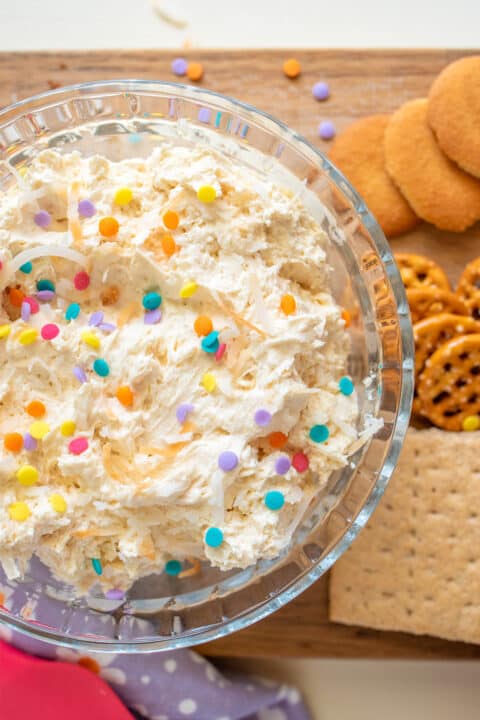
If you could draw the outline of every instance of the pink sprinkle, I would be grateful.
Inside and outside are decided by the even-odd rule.
[[[221,343],[215,353],[215,358],[217,362],[221,361],[226,351],[226,347],[227,347],[225,343]]]
[[[3,267],[3,263],[0,259],[0,269],[1,271]]]
[[[39,312],[39,304],[36,299],[35,299],[31,297],[25,297],[23,301],[24,302],[29,304],[31,312],[31,314],[35,314]]]
[[[75,275],[74,280],[74,285],[77,290],[82,291],[88,288],[90,281],[90,276],[84,271],[80,271]]]
[[[79,455],[86,451],[89,447],[87,438],[83,437],[79,437],[72,440],[68,445],[70,453],[75,455]]]
[[[298,452],[293,455],[292,461],[292,465],[298,473],[302,473],[309,469],[309,459],[303,452]]]
[[[41,335],[44,340],[53,340],[58,336],[60,331],[58,325],[51,323],[53,324],[47,324],[42,327],[41,331]]]

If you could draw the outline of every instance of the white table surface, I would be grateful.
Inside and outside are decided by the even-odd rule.
[[[177,19],[185,19],[188,23],[184,28],[177,28],[159,18],[148,0],[35,0],[0,0],[0,49],[8,50],[127,48],[250,47],[480,47],[480,0],[346,0],[340,3],[321,0],[243,0],[226,3],[214,0],[157,0],[157,4]],[[304,691],[316,720],[453,720],[477,720],[480,716],[480,663],[472,662],[374,662],[326,660],[236,661],[236,665],[296,683]]]

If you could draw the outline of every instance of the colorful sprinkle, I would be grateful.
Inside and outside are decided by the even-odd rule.
[[[25,301],[22,302],[21,311],[21,317],[23,322],[28,323],[29,320],[31,316],[31,307],[29,303]]]
[[[288,78],[293,79],[299,76],[301,72],[301,65],[299,61],[294,58],[290,58],[285,61],[283,65],[283,72]]]
[[[41,279],[36,282],[36,287],[38,292],[48,290],[52,292],[55,292],[55,286],[53,282],[47,279]]]
[[[35,485],[39,478],[39,474],[37,469],[31,465],[23,465],[18,469],[16,473],[16,477],[19,483],[24,486],[31,486]]]
[[[224,537],[222,530],[216,527],[210,527],[207,531],[205,535],[205,543],[210,547],[214,548],[218,548],[223,543]]]
[[[105,593],[105,598],[109,600],[124,600],[125,598],[125,592],[119,589],[114,588],[109,590]]]
[[[83,384],[87,382],[87,376],[84,369],[83,368],[79,366],[75,366],[73,369],[73,373],[79,382]]]
[[[327,83],[321,81],[314,84],[312,88],[312,94],[315,99],[319,101],[327,100],[330,94],[329,87]]]
[[[103,311],[97,311],[93,313],[92,313],[88,321],[88,325],[92,327],[94,327],[98,326],[102,323],[104,318],[104,314]]]
[[[216,353],[219,347],[219,339],[218,341],[219,331],[212,331],[206,336],[202,339],[201,344],[202,349],[206,352],[211,354]]]
[[[30,517],[31,513],[29,506],[25,502],[20,501],[12,503],[8,508],[8,511],[11,519],[20,522],[26,521]]]
[[[204,336],[208,336],[212,332],[213,328],[213,324],[211,320],[208,316],[198,316],[194,323],[194,329],[196,333],[199,337]]]
[[[84,291],[89,287],[90,283],[90,278],[89,274],[85,271],[80,271],[75,274],[73,281],[75,289],[79,291]]]
[[[51,224],[52,219],[50,214],[45,210],[41,210],[34,215],[34,221],[36,225],[45,229]]]
[[[35,400],[29,403],[25,408],[27,413],[31,416],[36,418],[40,418],[44,416],[46,412],[46,407],[41,401]]]
[[[19,342],[23,345],[29,345],[37,340],[39,334],[37,330],[33,328],[29,328],[21,332],[19,336]]]
[[[351,395],[354,391],[354,384],[350,378],[345,376],[340,379],[339,384],[339,389],[341,393],[347,396]]]
[[[183,286],[180,291],[180,297],[184,299],[189,298],[194,295],[198,288],[198,284],[194,281],[190,281]]]
[[[463,419],[462,426],[463,430],[468,432],[471,431],[475,431],[479,429],[480,425],[480,419],[478,415],[471,415],[473,416],[468,416]]]
[[[55,493],[49,497],[49,501],[54,511],[62,515],[67,509],[67,504],[63,496],[59,494]]]
[[[26,274],[30,274],[31,273],[33,269],[33,265],[32,262],[27,262],[22,265],[21,265],[19,269],[22,273]]]
[[[44,325],[41,329],[41,335],[43,339],[49,341],[55,339],[59,335],[60,331],[59,327],[55,323],[51,323]]]
[[[163,222],[166,228],[172,230],[178,229],[179,221],[179,215],[175,211],[169,210],[164,213],[163,218]]]
[[[5,325],[0,325],[0,339],[6,339],[9,335],[11,331],[11,326],[7,324],[3,324]]]
[[[43,421],[36,421],[30,425],[29,431],[33,438],[37,440],[43,440],[50,431],[50,425]]]
[[[187,72],[188,64],[187,60],[184,58],[175,58],[171,64],[171,69],[174,74],[180,77],[185,76]]]
[[[18,288],[10,288],[8,293],[8,297],[9,301],[12,306],[20,308],[25,297],[24,293]]]
[[[210,122],[211,118],[211,110],[208,108],[203,107],[199,109],[198,115],[198,119],[200,122],[208,124]]]
[[[221,361],[226,351],[227,347],[226,343],[221,343],[215,353],[215,359],[218,363],[219,362]]]
[[[225,472],[233,471],[237,466],[239,461],[237,454],[231,451],[225,451],[219,454],[218,460],[218,464],[219,468]]]
[[[268,410],[264,409],[260,409],[255,412],[254,417],[254,421],[257,426],[264,427],[269,425],[272,419],[272,415]]]
[[[264,501],[267,508],[273,511],[279,511],[283,506],[285,502],[284,495],[279,491],[273,490],[267,492],[264,498]]]
[[[132,201],[133,197],[133,193],[131,189],[127,187],[124,187],[117,190],[114,197],[114,203],[120,207],[128,205]]]
[[[345,325],[345,328],[348,328],[351,324],[351,315],[349,311],[345,309],[341,311],[341,317],[344,321]]]
[[[70,437],[74,434],[76,429],[76,425],[74,421],[70,420],[67,420],[62,423],[60,427],[60,431],[63,437]]]
[[[290,315],[294,313],[296,309],[296,302],[293,296],[289,294],[286,294],[282,296],[280,303],[280,307],[285,315]]]
[[[94,361],[93,366],[93,370],[101,377],[105,377],[109,376],[110,370],[107,362],[103,359],[98,358]]]
[[[89,446],[88,439],[84,437],[77,437],[69,442],[68,445],[69,452],[74,455],[79,455],[87,451]]]
[[[211,373],[205,373],[202,379],[201,383],[206,390],[210,393],[213,392],[216,388],[216,380],[213,374]]]
[[[103,571],[102,565],[100,559],[96,558],[92,558],[91,563],[92,561],[92,566],[96,574],[100,576],[102,575]]]
[[[98,225],[100,234],[105,237],[112,237],[118,233],[119,227],[119,223],[115,218],[111,217],[105,217],[100,220]]]
[[[309,467],[309,462],[308,458],[305,454],[301,452],[294,453],[292,460],[292,465],[298,473],[302,473],[307,471]]]
[[[285,456],[282,456],[276,459],[275,466],[275,472],[280,475],[284,475],[290,470],[291,464],[289,457]]]
[[[161,239],[161,243],[163,251],[167,257],[170,257],[177,252],[179,248],[175,242],[174,238],[170,235],[164,235]]]
[[[179,423],[182,424],[186,422],[187,417],[194,409],[193,404],[187,403],[183,403],[177,407],[176,412],[176,417]]]
[[[24,434],[23,439],[24,446],[25,450],[30,451],[35,451],[38,447],[38,443],[36,439],[31,436],[32,435],[28,432]]]
[[[145,294],[142,301],[143,307],[147,310],[155,310],[160,306],[162,302],[162,298],[160,294],[156,292],[150,292]]]
[[[15,432],[11,433],[7,433],[4,438],[4,446],[6,450],[16,453],[21,451],[24,445],[24,439],[20,433]]]
[[[115,324],[102,322],[98,327],[101,331],[108,334],[108,333],[112,332],[118,328]]]
[[[204,71],[203,65],[198,62],[191,62],[187,64],[187,69],[186,73],[188,78],[193,81],[198,81],[202,78]]]
[[[86,330],[81,333],[81,338],[84,343],[93,349],[97,350],[101,347],[101,342],[99,338],[95,333],[91,331]]]
[[[56,292],[49,290],[42,290],[37,293],[37,297],[40,302],[48,303],[49,302],[54,299],[55,293]]]
[[[329,436],[329,430],[327,426],[322,424],[319,424],[312,427],[309,432],[309,436],[311,440],[317,443],[322,443],[328,440]]]
[[[91,201],[87,199],[79,200],[78,207],[78,212],[80,216],[87,218],[93,217],[96,213],[96,207]]]
[[[271,433],[268,437],[269,442],[271,447],[276,449],[280,449],[284,447],[287,443],[288,439],[287,435],[279,431],[276,431]]]
[[[116,396],[120,403],[126,407],[133,406],[134,396],[133,392],[129,386],[125,385],[117,388]]]
[[[40,308],[38,302],[33,298],[28,296],[26,297],[25,297],[23,302],[27,303],[30,306],[31,314],[35,314],[38,313]]]
[[[318,127],[318,134],[321,139],[326,140],[330,140],[334,138],[336,134],[335,126],[331,121],[325,120],[320,123]]]
[[[198,200],[206,204],[212,203],[216,199],[217,195],[215,188],[209,185],[204,185],[199,188],[197,192],[197,196]]]
[[[162,315],[162,311],[159,308],[145,312],[144,317],[144,324],[148,325],[152,325],[157,324],[161,321]]]
[[[165,565],[165,572],[167,575],[174,576],[178,576],[182,569],[182,564],[177,560],[169,560]]]

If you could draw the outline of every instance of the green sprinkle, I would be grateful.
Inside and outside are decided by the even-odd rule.
[[[342,393],[347,396],[351,395],[354,391],[354,385],[352,381],[349,377],[345,376],[340,379],[339,384],[339,388]]]
[[[29,274],[31,273],[33,269],[33,265],[32,262],[27,262],[20,266],[20,271],[25,274]]]
[[[143,307],[147,310],[155,310],[160,306],[162,302],[162,298],[160,294],[156,292],[148,292],[143,298]]]
[[[101,576],[103,572],[103,570],[102,565],[100,559],[96,558],[92,558],[91,562],[94,570],[97,575]]]
[[[265,504],[270,510],[275,511],[280,510],[283,506],[285,501],[284,496],[280,491],[273,490],[266,493],[264,500]]]
[[[73,303],[68,306],[68,307],[65,313],[65,317],[67,321],[75,320],[79,316],[80,312],[80,305],[77,303]]]
[[[205,535],[205,540],[206,544],[210,547],[215,548],[219,547],[223,542],[224,537],[221,529],[214,527],[210,527],[207,531]]]
[[[101,377],[106,377],[109,375],[110,371],[108,364],[104,359],[97,358],[93,364],[93,370]]]
[[[38,291],[51,290],[49,291],[55,292],[55,286],[53,282],[47,279],[41,279],[37,281],[36,286]]]
[[[165,571],[167,575],[174,576],[178,576],[182,569],[182,564],[177,560],[171,560],[166,563],[165,567]]]
[[[309,435],[310,439],[317,443],[322,443],[326,441],[329,437],[329,428],[325,425],[314,425],[310,430]]]

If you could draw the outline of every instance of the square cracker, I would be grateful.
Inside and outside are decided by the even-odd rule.
[[[480,433],[448,433],[437,429],[417,430],[410,428],[408,433],[399,464],[383,497],[366,528],[362,530],[352,546],[334,566],[330,581],[330,620],[338,622],[436,636],[480,644]]]

